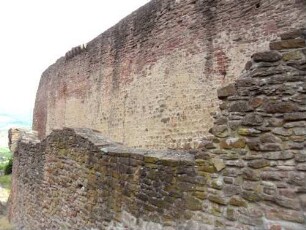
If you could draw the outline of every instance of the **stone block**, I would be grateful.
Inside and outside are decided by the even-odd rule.
[[[256,181],[260,180],[259,172],[255,170],[249,168],[245,168],[243,169],[242,170],[242,175],[244,179],[250,180],[252,181]]]
[[[218,126],[214,126],[210,131],[211,133],[217,137],[227,137],[228,135],[228,127],[225,125],[220,125]]]
[[[302,59],[304,56],[303,52],[299,51],[301,50],[296,50],[294,51],[293,51],[283,54],[283,58],[282,59],[287,62],[288,61],[293,61]]]
[[[303,39],[297,38],[299,39],[292,39],[280,41],[272,42],[270,44],[270,49],[273,50],[294,49],[292,48],[301,48],[305,47],[305,40]]]
[[[238,196],[234,196],[229,200],[229,204],[234,206],[243,207],[247,207],[248,205],[248,203],[242,198]]]
[[[298,38],[305,38],[306,34],[306,33],[305,29],[297,29],[295,30],[281,34],[280,36],[281,40],[295,39]]]
[[[222,139],[220,143],[220,147],[223,149],[241,148],[244,148],[246,144],[245,139],[243,138],[229,138],[225,139]]]
[[[230,84],[230,85],[224,87],[217,90],[217,94],[219,99],[223,99],[229,97],[227,96],[232,96],[236,94],[236,92],[237,94],[236,89],[234,84]]]
[[[209,195],[208,197],[208,201],[209,200],[212,202],[222,205],[226,205],[227,203],[227,202],[226,198],[222,197],[219,195]]]
[[[247,101],[238,101],[233,103],[232,103],[229,108],[229,112],[246,112],[253,111],[253,109],[249,104]]]
[[[298,111],[299,108],[298,107],[295,103],[291,102],[282,102],[272,101],[268,101],[264,103],[263,108],[266,113],[289,113]]]
[[[240,186],[232,185],[225,185],[222,190],[225,196],[227,197],[231,197],[235,195],[240,194],[241,190]]]
[[[244,136],[257,136],[262,132],[258,130],[253,128],[242,128],[242,127],[238,129],[238,134]]]
[[[251,191],[242,191],[241,195],[242,197],[243,198],[251,202],[258,202],[262,200],[262,196],[257,192]]]
[[[293,113],[288,113],[284,114],[284,117],[285,121],[295,121],[306,120],[306,113],[304,112],[295,112]]]
[[[217,171],[218,172],[225,168],[225,165],[223,160],[219,158],[213,158],[212,161],[212,163],[214,167]]]
[[[249,126],[258,126],[262,125],[264,120],[262,116],[261,116],[257,114],[252,113],[248,114],[244,117],[242,121],[242,125]]]
[[[265,159],[272,160],[286,160],[294,158],[294,156],[293,152],[289,151],[279,151],[275,152],[264,153],[264,155],[263,155]]]
[[[279,61],[282,57],[282,56],[279,52],[275,51],[265,51],[267,52],[262,52],[256,53],[252,55],[252,59],[256,62],[274,62]]]

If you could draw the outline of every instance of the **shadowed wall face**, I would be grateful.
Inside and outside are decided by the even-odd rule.
[[[84,50],[74,49],[47,69],[43,74],[37,94],[34,113],[33,129],[39,131],[39,136],[43,137],[54,129],[64,127],[85,127],[98,130],[112,139],[133,147],[144,147],[154,149],[197,147],[199,141],[212,124],[210,113],[217,110],[216,89],[237,79],[247,59],[252,53],[265,50],[269,41],[275,39],[279,33],[306,24],[305,1],[272,0],[266,1],[253,0],[247,1],[235,0],[231,1],[217,0],[188,0],[184,1],[164,0],[155,0],[142,7],[90,42]]]

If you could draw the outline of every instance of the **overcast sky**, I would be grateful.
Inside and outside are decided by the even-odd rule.
[[[1,45],[0,56],[0,123],[2,113],[27,117],[31,117],[34,104],[36,92],[41,74],[49,66],[73,47],[91,40],[116,23],[124,17],[150,0],[25,0],[5,0],[0,2],[0,27],[1,31],[0,41]]]

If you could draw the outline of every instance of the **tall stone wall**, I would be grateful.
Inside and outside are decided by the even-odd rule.
[[[215,114],[214,125],[210,130],[213,135],[208,139],[201,142],[197,149],[188,152],[140,150],[125,147],[102,137],[100,133],[86,129],[67,129],[54,131],[41,142],[33,135],[23,134],[14,155],[12,192],[10,200],[10,219],[20,229],[169,229],[233,229],[302,230],[306,228],[306,103],[306,62],[305,29],[281,35],[282,40],[270,43],[271,51],[255,53],[247,64],[244,74],[233,83],[218,90],[218,96],[222,101],[219,113]]]
[[[216,89],[237,79],[248,57],[255,52],[266,50],[270,41],[277,38],[278,34],[306,24],[306,2],[299,0],[183,0],[153,0],[96,38],[88,43],[87,47],[73,49],[43,73],[37,94],[34,113],[33,129],[38,131],[41,139],[55,129],[66,127],[85,127],[98,130],[110,138],[129,146],[157,149],[193,147],[212,125],[211,112],[216,111],[218,104]]]

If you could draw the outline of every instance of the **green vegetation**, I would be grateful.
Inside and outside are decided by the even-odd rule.
[[[3,175],[5,176],[0,176],[0,183],[1,187],[8,189],[10,189],[11,183],[11,175]]]
[[[3,158],[7,158],[7,159],[11,158],[12,154],[9,149],[8,147],[0,147],[0,158],[3,157]]]
[[[8,148],[6,147],[0,147],[0,169],[2,172],[3,170],[5,175],[11,174],[12,168],[12,154]]]
[[[11,157],[6,165],[5,164],[4,171],[4,175],[8,175],[12,174],[13,159]]]

